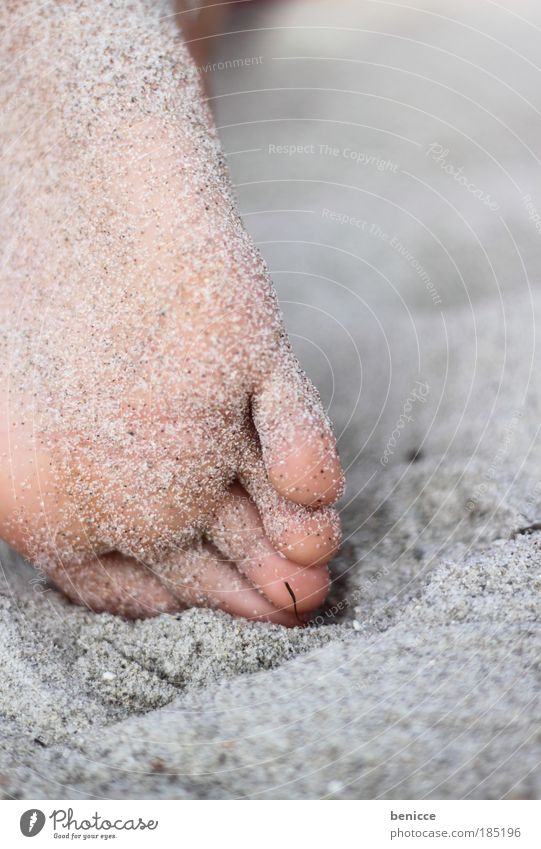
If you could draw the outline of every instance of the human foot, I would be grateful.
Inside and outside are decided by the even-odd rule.
[[[7,188],[2,202],[12,210],[2,221],[2,244],[9,246],[0,282],[0,360],[5,378],[0,419],[0,535],[41,566],[70,597],[93,608],[136,617],[197,603],[219,607],[234,614],[292,625],[324,600],[328,582],[326,566],[339,541],[338,518],[329,506],[341,492],[342,476],[332,433],[316,393],[301,372],[287,341],[266,269],[235,214],[210,118],[202,103],[198,81],[181,45],[150,2],[139,0],[126,40],[121,5],[104,4],[98,36],[74,0],[59,10],[46,10],[37,31],[48,45],[47,55],[20,21],[7,48],[25,93],[22,104],[8,77],[0,81],[3,114],[1,178]],[[58,25],[74,23],[85,33],[84,44],[66,44]],[[21,29],[34,51],[17,52]],[[114,92],[102,86],[104,76],[118,80]],[[22,127],[40,126],[23,137]],[[78,65],[69,64],[72,49]]]

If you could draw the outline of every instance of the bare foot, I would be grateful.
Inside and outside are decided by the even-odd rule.
[[[77,0],[45,6],[36,1],[33,15],[10,15],[0,50],[2,220],[0,234],[4,254],[0,282],[0,360],[3,378],[0,412],[0,536],[41,567],[74,602],[136,618],[193,604],[218,607],[236,615],[293,625],[324,601],[328,586],[327,563],[339,544],[339,521],[331,505],[341,493],[342,475],[332,431],[316,394],[292,354],[265,266],[245,232],[235,210],[211,119],[203,103],[198,78],[163,3],[137,0],[126,22],[123,3],[97,2],[91,10]]]

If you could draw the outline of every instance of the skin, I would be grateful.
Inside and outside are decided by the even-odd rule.
[[[120,90],[94,123],[101,82],[91,89],[93,108],[84,114],[90,70],[78,71],[62,51],[48,55],[47,78],[38,47],[28,53],[29,29],[23,38],[15,27],[5,41],[1,64],[26,69],[28,100],[13,95],[12,75],[0,77],[0,105],[6,117],[0,169],[3,208],[11,208],[0,233],[5,249],[0,276],[0,368],[4,376],[0,407],[0,536],[33,562],[75,603],[136,619],[195,605],[217,607],[237,616],[295,626],[322,604],[328,591],[328,563],[340,543],[339,521],[332,505],[342,492],[343,478],[333,434],[317,394],[301,370],[289,345],[267,270],[234,211],[214,137],[214,129],[197,82],[170,94],[170,104],[155,108],[155,89],[147,81],[143,104]],[[158,36],[148,51],[170,51],[184,76],[196,77],[183,46]],[[70,113],[71,88],[65,93],[66,67],[80,88]],[[12,5],[10,22],[18,21],[18,4]],[[74,0],[78,23],[86,23]]]

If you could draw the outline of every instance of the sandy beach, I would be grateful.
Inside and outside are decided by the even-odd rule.
[[[535,332],[541,308],[541,222],[538,229],[541,104],[537,66],[541,35],[541,11],[533,2],[504,7],[427,2],[424,12],[393,4],[315,1],[247,8],[232,33],[217,39],[213,62],[206,67],[218,126],[245,223],[268,262],[295,347],[335,423],[349,484],[341,506],[345,543],[334,565],[330,602],[304,630],[251,623],[202,609],[135,623],[72,606],[27,564],[2,547],[0,655],[4,681],[0,690],[0,792],[4,798],[400,798],[539,798],[541,794],[541,356]]]

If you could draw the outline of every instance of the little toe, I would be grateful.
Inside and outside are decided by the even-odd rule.
[[[113,552],[99,556],[91,556],[85,561],[65,563],[60,559],[49,567],[46,574],[54,583],[73,603],[84,606],[96,613],[106,612],[121,616],[127,619],[140,619],[154,616],[164,613],[173,613],[182,609],[182,604],[168,590],[155,575],[140,562],[116,552]]]
[[[240,486],[235,486],[222,508],[210,533],[211,539],[227,559],[234,560],[238,568],[277,609],[288,611],[298,617],[321,606],[327,596],[329,588],[329,573],[325,565],[304,568],[277,551],[266,536],[257,510]]]
[[[252,406],[253,419],[259,436],[268,477],[277,492],[286,498],[298,504],[315,507],[334,503],[342,494],[344,487],[344,478],[331,425],[322,407],[317,391],[300,369],[295,359],[291,356],[286,359],[253,397]]]

